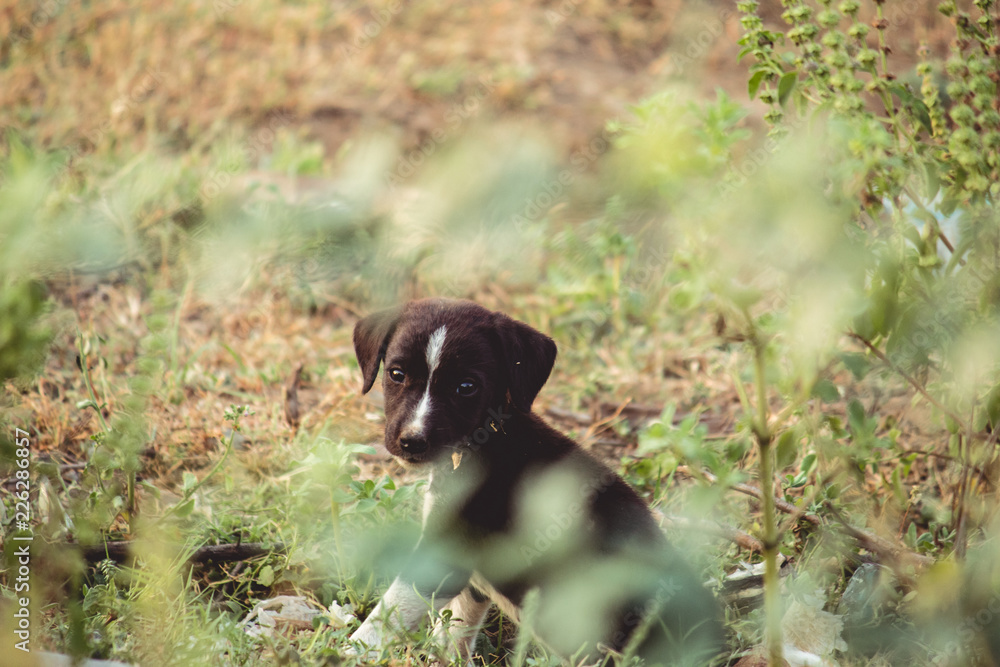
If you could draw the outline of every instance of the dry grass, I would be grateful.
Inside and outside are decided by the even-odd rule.
[[[16,35],[0,50],[0,125],[28,126],[39,141],[55,147],[81,143],[100,152],[157,143],[183,147],[209,145],[234,120],[252,125],[262,122],[271,111],[281,110],[324,141],[330,155],[362,128],[403,133],[404,143],[415,144],[446,123],[446,114],[488,80],[492,88],[481,115],[543,120],[548,131],[574,142],[620,112],[649,86],[679,7],[575,2],[563,18],[558,7],[502,1],[467,6],[463,3],[278,3],[267,0],[217,0],[212,3],[102,2],[63,6],[51,15],[29,3],[16,3],[0,15],[0,32]]]

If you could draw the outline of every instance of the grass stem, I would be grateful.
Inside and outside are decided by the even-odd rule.
[[[759,332],[752,328],[752,342],[753,346],[757,400],[757,412],[754,429],[759,451],[759,468],[761,489],[764,557],[765,567],[764,584],[765,640],[769,667],[780,667],[784,664],[782,648],[780,582],[777,562],[778,550],[778,540],[773,483],[774,472],[773,461],[773,434],[770,429],[766,382],[766,343],[761,340]]]

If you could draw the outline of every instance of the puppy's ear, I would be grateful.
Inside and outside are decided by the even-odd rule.
[[[366,317],[356,323],[353,334],[353,341],[357,358],[364,377],[362,393],[367,393],[373,386],[390,340],[400,319],[402,309],[398,307],[377,312]]]
[[[513,319],[502,313],[496,313],[495,330],[498,335],[508,375],[508,388],[513,405],[521,411],[528,412],[536,396],[547,380],[555,361],[557,350],[555,342],[549,337],[529,326]]]

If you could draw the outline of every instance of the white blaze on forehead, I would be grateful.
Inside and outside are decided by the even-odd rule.
[[[426,350],[426,357],[428,368],[428,379],[439,364],[441,352],[443,347],[446,335],[446,326],[441,326],[431,334]]]
[[[432,375],[440,363],[440,359],[446,336],[446,326],[441,326],[431,334],[425,352],[428,370],[427,382],[424,393],[415,410],[412,418],[406,430],[416,434],[423,434],[425,417],[430,412],[430,390]]]

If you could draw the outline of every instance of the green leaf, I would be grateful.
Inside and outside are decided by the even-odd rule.
[[[906,505],[907,495],[903,489],[901,479],[901,472],[899,467],[894,467],[890,477],[892,489],[897,501],[902,505]],[[912,527],[915,524],[911,524]]]
[[[840,396],[836,386],[829,380],[824,378],[817,381],[812,388],[812,396],[820,399],[821,401],[829,403],[839,400]]]
[[[900,83],[891,83],[888,88],[890,92],[895,94],[902,102],[905,107],[909,108],[920,124],[924,127],[925,131],[929,134],[933,134],[933,129],[928,109],[925,103],[911,92],[908,86]]]
[[[913,111],[918,120],[928,134],[933,134],[933,128],[931,118],[929,114],[929,109],[923,101],[914,97],[913,100]]]
[[[928,201],[934,200],[940,190],[941,185],[941,181],[936,164],[932,161],[928,161],[919,163],[924,175],[924,184],[925,186],[924,195]]]
[[[798,440],[796,431],[793,429],[784,432],[779,436],[776,451],[776,465],[778,469],[782,469],[791,465],[796,459],[798,452]]]
[[[404,485],[406,486],[399,487],[392,496],[393,504],[400,504],[405,502],[414,496],[416,491],[416,487],[412,485]]]
[[[143,489],[145,493],[150,494],[152,498],[160,499],[162,495],[161,490],[148,480],[143,480],[138,482],[139,486]]]
[[[925,256],[921,256],[918,260],[918,265],[923,268],[933,268],[941,265],[942,263],[941,259],[937,255]]]
[[[877,335],[871,313],[871,309],[866,309],[864,312],[855,317],[852,323],[852,327],[855,333],[868,340],[872,339]]]
[[[848,405],[848,420],[851,430],[856,434],[864,431],[866,426],[867,418],[865,410],[862,404],[856,399],[852,399]]]
[[[648,457],[639,460],[633,465],[632,469],[635,475],[642,479],[649,479],[659,470],[652,458]]]
[[[778,85],[778,100],[780,105],[784,106],[788,97],[794,88],[797,78],[797,72],[791,71],[783,75],[780,79]]]
[[[845,353],[841,355],[841,361],[845,367],[850,371],[856,380],[861,380],[866,376],[870,369],[871,365],[868,359],[864,354],[854,353]]]
[[[748,84],[748,93],[751,100],[755,99],[758,92],[759,88],[763,81],[766,74],[766,70],[759,70],[750,77]]]
[[[257,577],[258,583],[266,587],[270,587],[274,583],[275,575],[273,568],[269,565],[265,565],[260,570]]]
[[[357,497],[343,489],[334,489],[331,494],[332,496],[332,502],[340,504],[345,504],[354,500]]]
[[[194,506],[194,499],[190,499],[177,506],[177,508],[174,513],[177,517],[184,518],[188,516],[192,513]]]
[[[348,446],[347,447],[347,451],[351,454],[357,454],[374,455],[378,452],[374,446],[362,444],[353,444]]]
[[[377,500],[373,498],[364,498],[359,500],[356,507],[356,511],[359,513],[366,513],[372,511],[377,505]]]
[[[985,410],[992,428],[996,429],[1000,420],[1000,385],[996,385],[990,390],[985,399]]]
[[[898,296],[894,285],[884,285],[875,289],[871,296],[871,306],[869,310],[872,327],[876,333],[884,335],[888,333],[896,322],[898,307]]]
[[[815,466],[816,461],[817,457],[815,453],[810,453],[804,457],[801,467],[801,473],[807,475],[812,471]]]

